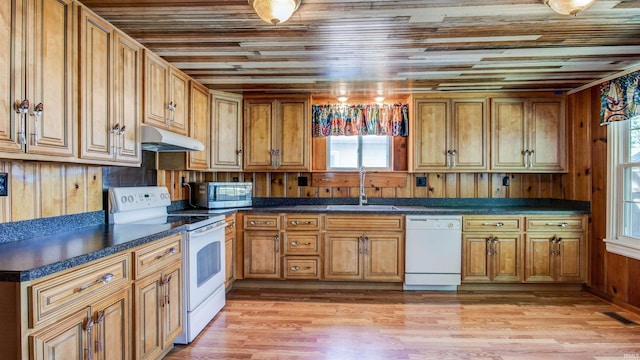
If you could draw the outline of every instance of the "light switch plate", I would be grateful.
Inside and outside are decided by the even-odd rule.
[[[8,196],[8,174],[6,173],[0,173],[0,196]]]
[[[426,177],[416,177],[416,186],[419,187],[426,187],[427,185],[427,181]]]

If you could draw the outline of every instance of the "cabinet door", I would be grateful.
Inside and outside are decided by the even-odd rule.
[[[404,260],[404,250],[402,245],[403,241],[403,237],[402,233],[372,233],[364,237],[364,280],[379,281],[401,282],[403,280]]]
[[[550,282],[554,281],[554,262],[555,258],[552,254],[552,246],[551,239],[552,235],[548,234],[526,234],[526,241],[525,274],[525,281],[532,282]]]
[[[29,336],[30,352],[30,360],[83,360],[86,358],[85,354],[90,350],[90,336],[85,327],[90,316],[90,309],[87,307],[62,321],[47,327]]]
[[[450,138],[451,142],[448,149],[452,151],[450,158],[451,168],[457,171],[484,171],[488,169],[488,162],[487,158],[488,150],[488,122],[485,113],[486,101],[483,99],[453,99],[452,104],[453,114],[452,114]]]
[[[131,350],[129,344],[131,344],[131,328],[129,320],[131,318],[130,309],[130,290],[127,288],[104,300],[92,307],[94,310],[94,322],[93,349],[97,352],[96,360],[125,360],[131,358]]]
[[[204,151],[193,151],[188,153],[188,168],[192,170],[206,170],[210,168],[210,148],[211,144],[210,133],[210,119],[209,96],[208,89],[197,83],[191,80],[190,99],[190,111],[189,115],[190,121],[189,127],[190,137],[199,141],[205,145]]]
[[[276,156],[276,170],[292,170],[309,171],[309,108],[307,100],[291,99],[279,99],[277,102],[277,119],[275,133],[277,139],[275,147],[279,152]]]
[[[492,281],[501,282],[521,282],[521,268],[522,264],[521,257],[521,238],[520,234],[501,234],[495,235],[495,240],[492,244],[492,248],[491,263]]]
[[[362,233],[342,231],[333,233],[329,232],[325,234],[325,278],[329,280],[359,280],[363,279],[362,262],[363,245],[360,240]]]
[[[27,97],[31,104],[31,111],[38,103],[43,103],[43,111],[41,116],[28,116],[27,152],[31,153],[64,156],[74,156],[74,132],[76,128],[73,123],[72,105],[73,95],[72,86],[73,72],[73,41],[72,0],[32,0],[28,2],[33,5],[28,12],[27,37],[27,54],[29,54],[27,73]]]
[[[526,101],[521,99],[492,99],[491,134],[491,170],[522,170],[525,166],[525,157],[523,152],[527,147],[525,136],[526,132],[525,124],[526,120]]]
[[[556,245],[555,265],[556,267],[556,280],[563,282],[580,282],[584,281],[584,270],[583,255],[581,250],[584,246],[584,237],[583,233],[558,233],[558,241]]]
[[[112,99],[113,117],[113,122],[119,124],[122,131],[116,140],[117,151],[115,155],[118,162],[123,162],[139,164],[141,162],[140,129],[142,102],[141,63],[142,48],[138,43],[116,30],[114,40],[114,64],[113,68],[114,78],[114,90]]]
[[[24,0],[5,0],[0,3],[0,33],[4,34],[0,39],[0,48],[4,49],[0,54],[0,108],[2,112],[0,116],[0,152],[23,152],[23,147],[18,141],[18,134],[22,119],[15,111],[16,107],[24,98],[24,60],[22,22],[22,17]]]
[[[176,338],[182,332],[184,323],[183,314],[184,299],[183,288],[183,271],[182,262],[177,262],[172,267],[168,268],[163,271],[162,288],[162,293],[165,299],[160,301],[163,314],[162,319],[162,338],[163,350],[170,346]]]
[[[242,171],[242,96],[234,94],[217,91],[212,91],[212,129],[211,154],[212,162],[211,167],[215,170]]]
[[[423,100],[417,101],[415,106],[416,112],[414,139],[415,149],[414,154],[414,170],[424,171],[425,170],[444,170],[449,168],[449,158],[447,153],[448,147],[447,135],[450,131],[450,101],[447,99],[434,99],[430,100]]]
[[[463,233],[462,244],[463,257],[462,260],[462,282],[488,282],[491,280],[490,267],[490,260],[489,249],[491,246],[489,236],[489,234]]]
[[[244,170],[272,170],[272,151],[274,148],[272,143],[273,135],[273,129],[274,105],[271,100],[245,100],[244,133]]]
[[[113,160],[116,149],[115,136],[112,130],[111,96],[113,95],[112,74],[113,56],[112,52],[113,44],[113,27],[105,21],[80,5],[80,42],[79,46],[80,78],[81,157],[85,159]]]
[[[135,322],[134,326],[135,332],[135,359],[155,359],[162,352],[161,327],[161,303],[163,296],[161,281],[161,277],[157,275],[150,275],[134,283],[134,306]]]
[[[566,142],[565,129],[565,116],[564,101],[557,99],[533,99],[530,106],[531,112],[528,133],[530,138],[529,143],[529,150],[534,152],[530,155],[529,164],[530,169],[537,171],[561,172],[566,170],[566,161],[567,153],[565,147]]]
[[[174,108],[171,112],[170,117],[170,131],[184,135],[188,135],[189,113],[189,80],[187,75],[176,69],[170,67],[169,76],[169,101],[173,102]]]
[[[268,278],[275,279],[280,278],[280,239],[279,232],[275,231],[244,231],[244,278]]]
[[[229,288],[229,287],[235,279],[235,263],[234,258],[235,260],[235,254],[233,245],[234,241],[233,238],[225,241],[225,272],[226,276],[225,281],[225,288]]]
[[[163,128],[168,128],[169,124],[169,116],[167,108],[168,102],[167,100],[169,67],[167,63],[159,57],[148,51],[144,51],[144,78],[143,82],[144,90],[144,114],[143,123]]]

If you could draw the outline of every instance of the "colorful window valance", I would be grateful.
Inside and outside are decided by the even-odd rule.
[[[371,135],[408,136],[408,104],[399,104],[389,105],[385,104],[359,105],[351,105],[339,104],[337,105],[313,105],[312,110],[312,131],[313,137],[317,137],[349,135]]]
[[[616,121],[626,120],[636,116],[640,115],[640,87],[638,81],[640,77],[640,70],[604,83],[600,84],[601,110],[601,118],[600,125],[607,125]]]

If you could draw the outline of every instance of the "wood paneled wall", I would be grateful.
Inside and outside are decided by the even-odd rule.
[[[566,174],[516,174],[494,173],[407,173],[406,186],[400,187],[367,187],[366,191],[368,198],[546,198],[565,199],[567,194],[566,184],[568,183]],[[358,187],[326,187],[298,186],[298,177],[306,177],[311,184],[312,173],[210,173],[190,171],[159,171],[158,178],[159,185],[165,185],[170,188],[173,200],[186,200],[188,192],[184,189],[180,189],[180,182],[183,176],[188,181],[246,181],[254,183],[254,197],[340,198],[357,197]],[[416,177],[427,177],[427,187],[416,187]],[[509,177],[509,186],[503,186],[503,177]],[[359,173],[351,173],[356,180]],[[377,176],[384,177],[384,173]]]
[[[98,166],[92,166],[39,162],[0,161],[0,172],[9,173],[9,196],[0,198],[0,223],[82,213],[102,210],[103,206],[102,193],[102,168]]]

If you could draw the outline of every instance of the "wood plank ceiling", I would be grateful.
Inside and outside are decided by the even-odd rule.
[[[456,0],[395,1],[303,0],[299,10],[285,23],[275,27],[260,20],[245,0],[80,0],[86,5],[174,65],[210,88],[243,93],[308,93],[325,96],[346,95],[360,97],[380,94],[390,97],[412,93],[435,91],[490,91],[569,90],[627,69],[640,66],[640,0],[624,1],[597,0],[593,6],[575,17],[558,15],[539,0],[460,1]]]

